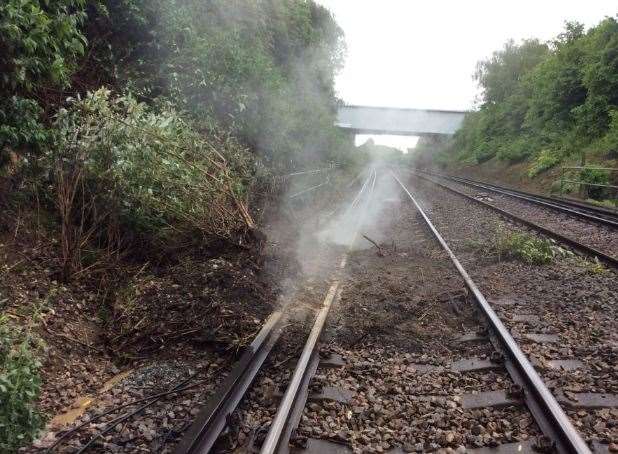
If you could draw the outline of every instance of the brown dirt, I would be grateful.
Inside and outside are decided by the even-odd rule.
[[[42,389],[39,407],[47,420],[74,410],[74,426],[113,406],[165,390],[200,367],[196,388],[179,396],[165,399],[140,416],[129,421],[122,430],[95,443],[94,452],[126,452],[164,450],[176,441],[233,362],[241,348],[251,340],[267,316],[286,299],[311,302],[324,289],[326,268],[339,253],[336,247],[318,251],[310,267],[299,265],[304,250],[314,250],[313,233],[323,221],[315,213],[327,212],[333,199],[322,194],[291,203],[273,199],[264,203],[262,231],[256,238],[258,248],[237,247],[221,244],[168,255],[156,263],[116,264],[103,285],[86,273],[67,285],[57,281],[57,239],[47,231],[42,234],[20,222],[6,223],[0,242],[0,257],[4,258],[0,272],[0,307],[17,324],[30,326],[49,346],[43,354]],[[86,427],[63,446],[62,451],[72,452],[102,428],[106,422],[122,413],[115,413]],[[55,435],[69,426],[52,426],[27,451],[37,452],[53,443]],[[294,284],[300,274],[311,275],[301,288]],[[112,378],[123,378],[111,386],[103,386]]]

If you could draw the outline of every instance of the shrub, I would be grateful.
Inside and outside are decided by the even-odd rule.
[[[534,177],[543,172],[553,167],[561,162],[562,158],[559,152],[555,150],[549,149],[543,149],[533,161],[530,166],[528,170],[528,175],[530,178]]]
[[[149,98],[164,96],[198,120],[209,119],[230,130],[246,144],[259,153],[270,167],[288,167],[291,161],[302,166],[309,166],[318,158],[327,161],[337,145],[339,132],[334,126],[336,118],[335,73],[342,66],[344,49],[343,34],[328,10],[311,0],[152,0],[148,1],[119,0],[106,3],[108,15],[89,11],[88,34],[93,45],[99,44],[101,56],[111,54],[110,65],[102,65],[101,70],[110,72],[109,78],[119,77],[121,83],[126,82],[134,93],[144,94]]]
[[[49,131],[40,121],[42,110],[38,103],[32,99],[28,99],[16,96],[9,98],[0,100],[0,154],[8,152],[7,146],[13,149],[19,149],[25,146],[36,146],[44,144],[49,138]],[[2,166],[2,159],[0,159],[0,169]]]
[[[0,88],[8,90],[21,90],[30,91],[48,82],[62,86],[67,84],[76,59],[84,53],[86,40],[79,28],[86,17],[85,10],[86,0],[56,0],[52,1],[30,0],[4,0],[0,6],[0,65],[2,72],[0,79]]]
[[[476,162],[480,164],[487,161],[491,159],[496,155],[496,150],[488,144],[484,143],[477,147],[474,151]]]
[[[526,263],[539,265],[550,263],[553,259],[555,255],[550,241],[538,238],[530,234],[515,232],[506,232],[500,229],[496,235],[494,247],[497,253],[501,256],[520,259]]]
[[[54,124],[56,135],[53,147],[46,152],[44,168],[51,169],[50,180],[53,198],[62,222],[62,253],[65,278],[81,264],[81,251],[88,242],[114,250],[119,250],[138,240],[167,242],[172,236],[179,237],[192,231],[205,238],[217,237],[231,240],[236,234],[254,226],[246,204],[246,192],[252,162],[247,152],[230,137],[211,132],[207,138],[200,134],[171,107],[163,106],[158,112],[129,96],[113,97],[107,89],[101,89],[85,98],[71,100],[69,108],[60,110]]]
[[[605,170],[587,167],[580,171],[579,180],[585,183],[594,184],[609,184],[609,173]],[[605,188],[601,187],[583,185],[588,196],[596,200],[603,198],[605,192]]]
[[[500,160],[510,162],[508,163],[514,164],[523,161],[530,156],[531,152],[531,148],[528,140],[524,139],[516,140],[512,142],[508,142],[502,146],[500,148],[497,154],[497,156]]]
[[[40,377],[38,372],[41,365],[36,357],[37,342],[14,326],[10,325],[5,316],[0,316],[0,403],[0,452],[16,452],[18,447],[31,441],[36,435],[42,424],[42,419],[35,406],[39,394],[41,383]]]

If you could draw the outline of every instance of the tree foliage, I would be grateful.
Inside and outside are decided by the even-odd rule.
[[[618,22],[613,18],[607,18],[586,32],[581,24],[567,23],[564,32],[548,44],[530,40],[517,44],[511,41],[489,59],[479,63],[476,77],[483,91],[482,101],[478,110],[469,114],[456,138],[456,145],[462,159],[470,158],[479,163],[495,157],[511,162],[532,159],[531,174],[536,174],[558,163],[564,158],[591,150],[606,156],[616,152],[614,117],[618,106]]]
[[[37,87],[50,83],[57,85],[67,85],[76,60],[83,54],[87,42],[80,28],[86,17],[85,10],[85,0],[6,0],[0,7],[0,71],[2,75],[0,80],[2,89],[31,91]]]
[[[42,122],[43,109],[36,94],[46,89],[63,88],[69,84],[71,75],[76,66],[77,59],[83,55],[87,42],[81,28],[86,17],[85,10],[85,0],[5,0],[0,5],[0,155],[5,152],[5,147],[35,147],[47,140],[47,132]]]
[[[9,318],[5,315],[0,314],[0,403],[0,452],[16,452],[21,445],[32,440],[42,425],[42,418],[35,405],[39,395],[41,384],[41,379],[38,373],[41,365],[37,356],[41,349],[40,342],[20,328],[11,323]]]
[[[91,41],[111,44],[111,52],[107,56],[116,78],[145,99],[164,97],[170,99],[206,126],[217,124],[228,128],[269,162],[275,165],[298,160],[302,157],[323,158],[326,150],[336,148],[338,138],[332,125],[335,117],[334,75],[342,63],[344,49],[341,31],[327,10],[311,1],[295,0],[109,0],[104,14],[93,11],[88,30]],[[104,42],[100,36],[110,36]]]
[[[81,251],[85,246],[122,249],[142,244],[160,244],[170,231],[198,232],[202,238],[213,237],[237,241],[239,233],[253,228],[246,192],[262,169],[279,172],[284,168],[315,165],[315,161],[339,160],[346,141],[334,126],[337,102],[334,91],[334,76],[341,65],[345,49],[341,32],[329,11],[310,0],[9,0],[0,6],[0,66],[3,70],[0,91],[0,177],[25,180],[5,187],[34,188],[37,200],[47,201],[60,223],[64,277],[82,266]]]
[[[202,136],[170,106],[162,107],[156,111],[130,97],[112,97],[108,89],[101,89],[81,99],[71,100],[67,109],[61,109],[54,120],[54,144],[41,159],[40,165],[50,171],[45,184],[53,188],[54,202],[60,215],[62,232],[61,238],[63,272],[66,278],[83,266],[82,251],[87,243],[106,249],[119,251],[140,243],[165,249],[164,244],[190,236],[219,237],[227,240],[253,226],[246,204],[246,191],[251,175],[251,155],[227,134]]]

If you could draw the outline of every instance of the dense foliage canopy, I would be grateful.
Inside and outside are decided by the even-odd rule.
[[[327,151],[336,147],[336,132],[332,126],[335,114],[334,75],[342,63],[344,47],[342,33],[329,12],[311,1],[293,0],[114,0],[107,3],[107,12],[91,14],[92,20],[87,32],[91,41],[112,45],[107,67],[114,77],[146,99],[165,97],[200,121],[205,128],[214,122],[233,131],[248,145],[269,161],[280,165],[286,162],[328,157]],[[105,46],[98,46],[101,56],[105,55]]]
[[[511,41],[489,59],[479,63],[476,78],[483,90],[480,108],[466,117],[463,127],[456,136],[456,148],[460,158],[482,162],[494,157],[511,162],[532,160],[529,174],[533,175],[561,162],[565,157],[578,156],[587,152],[603,157],[616,157],[618,151],[618,23],[615,18],[608,18],[586,32],[581,24],[568,23],[563,33],[549,43],[530,40],[517,44]]]
[[[348,142],[334,126],[337,102],[334,91],[334,76],[341,66],[345,49],[342,32],[328,11],[310,0],[8,0],[0,5],[0,202],[41,203],[55,216],[61,229],[61,259],[64,278],[83,265],[80,249],[88,245],[117,252],[131,246],[159,244],[167,231],[200,233],[196,236],[236,241],[254,227],[250,206],[250,188],[270,173],[281,173],[292,167],[316,166],[316,161],[341,160]]]

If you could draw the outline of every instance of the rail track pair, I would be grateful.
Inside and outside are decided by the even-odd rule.
[[[495,349],[502,354],[507,371],[520,390],[524,401],[544,435],[541,447],[561,453],[591,453],[590,449],[574,427],[555,397],[545,384],[498,316],[448,245],[421,205],[398,177],[392,172],[393,177],[416,209],[436,240],[448,255],[489,327],[490,339]],[[271,316],[220,389],[214,395],[195,420],[176,449],[176,454],[209,452],[215,445],[228,420],[244,396],[280,335],[285,314],[285,308]],[[315,318],[314,323],[285,392],[259,451],[264,454],[289,452],[291,436],[299,422],[307,399],[309,383],[317,368],[319,359],[318,342],[331,307],[336,299],[341,281],[339,273],[346,265],[347,257],[346,253],[341,260],[326,296]],[[353,202],[352,206],[361,206],[358,222],[362,223],[363,213],[370,202],[376,179],[375,168],[366,180]]]
[[[497,212],[501,215],[533,229],[588,256],[595,257],[610,267],[618,268],[618,252],[611,248],[599,246],[591,243],[588,232],[580,237],[557,231],[538,222],[513,211],[502,208],[496,204],[471,195],[445,182],[460,184],[478,190],[498,194],[548,209],[604,229],[613,235],[618,228],[618,212],[613,210],[567,199],[544,196],[501,187],[468,179],[438,174],[433,172],[414,170],[412,174],[430,183]]]

